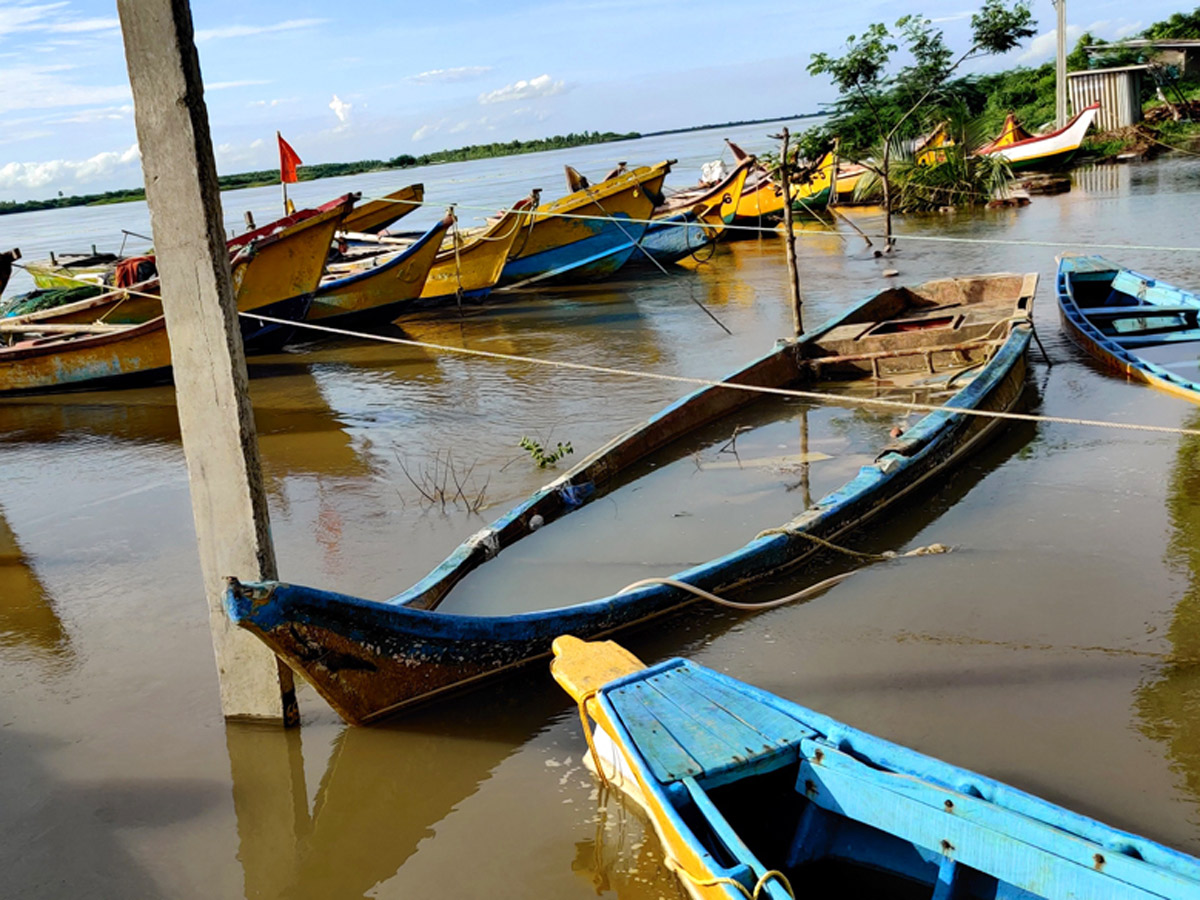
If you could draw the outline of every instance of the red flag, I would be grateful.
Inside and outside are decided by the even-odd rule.
[[[303,163],[299,156],[289,144],[282,137],[278,131],[277,136],[279,146],[281,179],[282,183],[294,183],[298,181],[296,168]]]

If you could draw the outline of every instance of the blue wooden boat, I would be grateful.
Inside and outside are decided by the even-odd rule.
[[[629,263],[650,262],[648,257],[662,264],[677,262],[708,248],[717,242],[725,231],[725,226],[734,220],[748,174],[757,161],[751,155],[717,184],[690,188],[673,194],[657,207],[640,243],[643,253],[632,256]]]
[[[690,592],[658,584],[556,609],[505,615],[463,615],[439,611],[437,607],[466,575],[514,543],[616,489],[639,461],[763,400],[762,393],[714,386],[693,392],[600,449],[457,548],[440,566],[408,591],[382,602],[278,582],[228,585],[226,608],[233,621],[256,634],[307,678],[347,721],[359,724],[549,655],[552,639],[563,632],[592,638],[639,623],[694,601]],[[815,553],[813,537],[835,541],[947,469],[1003,424],[999,421],[953,410],[1009,410],[1022,395],[1036,275],[1003,274],[944,280],[885,290],[794,341],[787,341],[727,378],[726,382],[770,388],[810,387],[821,382],[861,383],[874,392],[882,382],[902,391],[940,390],[947,407],[929,413],[885,446],[847,483],[806,509],[792,521],[751,538],[743,547],[672,576],[714,592],[729,592],[799,566]],[[645,522],[650,541],[662,522]]]
[[[553,202],[539,205],[535,210],[530,226],[518,239],[501,274],[499,286],[510,288],[568,281],[598,280],[613,274],[636,252],[654,207],[661,199],[660,189],[673,161],[668,160],[651,166],[616,172],[593,186],[572,170],[567,170],[572,193]]]
[[[1081,347],[1109,367],[1131,378],[1200,403],[1200,297],[1112,263],[1100,256],[1063,255],[1059,260],[1056,289],[1063,325],[1069,336]]]
[[[1200,896],[1200,861],[1139,836],[1117,830],[1002,783],[889,742],[694,663],[678,658],[648,667],[611,641],[592,644],[565,635],[554,642],[553,675],[579,703],[592,752],[591,765],[646,809],[662,843],[668,866],[696,900],[783,899],[815,896],[1006,900],[1069,898],[1076,900],[1197,900]]]

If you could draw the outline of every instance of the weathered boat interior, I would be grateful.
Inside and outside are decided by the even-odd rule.
[[[1200,302],[1195,296],[1172,286],[1158,283],[1125,269],[1099,268],[1083,260],[1076,260],[1077,268],[1066,281],[1068,293],[1083,317],[1106,338],[1118,347],[1133,353],[1138,357],[1194,382],[1200,380]]]
[[[729,553],[763,529],[792,519],[850,480],[924,415],[924,411],[840,405],[836,402],[712,388],[700,391],[584,460],[551,486],[541,498],[498,528],[501,553],[484,564],[466,565],[462,582],[452,577],[412,604],[449,613],[489,616],[554,608],[591,599],[650,576],[663,575]],[[785,346],[747,369],[732,380],[856,399],[866,396],[937,406],[968,385],[1004,340],[1012,321],[1027,316],[1033,290],[1020,275],[941,281],[886,291],[814,339]],[[570,512],[569,521],[545,527]]]

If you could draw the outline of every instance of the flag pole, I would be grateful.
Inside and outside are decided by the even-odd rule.
[[[281,160],[280,173],[284,215],[287,215],[288,198],[287,195],[287,183],[282,162],[282,153]],[[282,150],[282,137],[281,132],[277,130],[277,143]]]

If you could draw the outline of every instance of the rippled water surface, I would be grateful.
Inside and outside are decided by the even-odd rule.
[[[222,723],[182,455],[170,388],[0,401],[0,856],[6,896],[312,898],[681,896],[642,820],[612,797],[599,800],[583,763],[577,713],[541,668],[378,728],[346,729],[311,690],[302,690],[303,728],[294,733]],[[682,654],[877,733],[1196,854],[1200,847],[1200,444],[1193,438],[1052,424],[1014,426],[930,491],[876,523],[858,546],[901,549],[938,540],[956,546],[954,554],[869,568],[809,603],[749,616],[697,607],[627,639],[646,661]],[[286,579],[380,599],[411,586],[460,541],[549,479],[518,446],[522,436],[572,443],[576,460],[678,396],[678,385],[347,340],[316,343],[252,362],[252,385],[281,572]],[[1073,191],[1018,209],[907,219],[902,230],[968,242],[902,241],[895,265],[905,283],[954,274],[1011,270],[1041,273],[1035,320],[1052,365],[1031,355],[1031,408],[1049,415],[1200,428],[1200,408],[1102,372],[1061,336],[1051,290],[1055,252],[1081,245],[1192,246],[1200,166],[1189,158],[1150,163],[1078,173]],[[790,332],[781,241],[770,236],[723,246],[705,266],[511,298],[486,309],[404,323],[408,335],[435,343],[686,376],[720,377]],[[645,482],[645,497],[597,504],[574,532],[549,530],[515,553],[501,584],[460,601],[478,610],[555,605],[566,595],[597,595],[643,574],[666,574],[780,523],[797,501],[797,478],[767,467],[727,505],[720,486],[698,495],[696,474],[720,458],[716,431]],[[535,186],[558,194],[565,161],[596,177],[617,160],[681,159],[671,183],[682,187],[720,150],[721,133],[703,132],[574,150],[299,185],[299,202],[321,201],[351,188],[372,195],[421,178],[433,203],[459,202],[464,219],[515,200]],[[821,321],[883,286],[883,267],[854,235],[805,226],[799,242],[807,322]],[[119,242],[119,229],[148,230],[143,204],[0,217],[0,246],[19,245],[28,257]],[[806,413],[814,452],[808,489],[819,495],[856,468],[894,419],[819,408]],[[1111,250],[1112,259],[1184,286],[1200,287],[1200,256],[1175,250]],[[798,453],[799,408],[746,437],[763,457]],[[264,222],[279,203],[273,188],[224,195],[231,226],[250,208]],[[482,509],[424,499],[450,465]],[[644,506],[666,522],[639,551],[626,534]],[[766,148],[762,126],[738,132],[752,148]],[[852,213],[864,229],[879,227],[870,210]],[[734,333],[726,336],[696,305],[701,302]],[[803,586],[784,580],[767,595]]]

